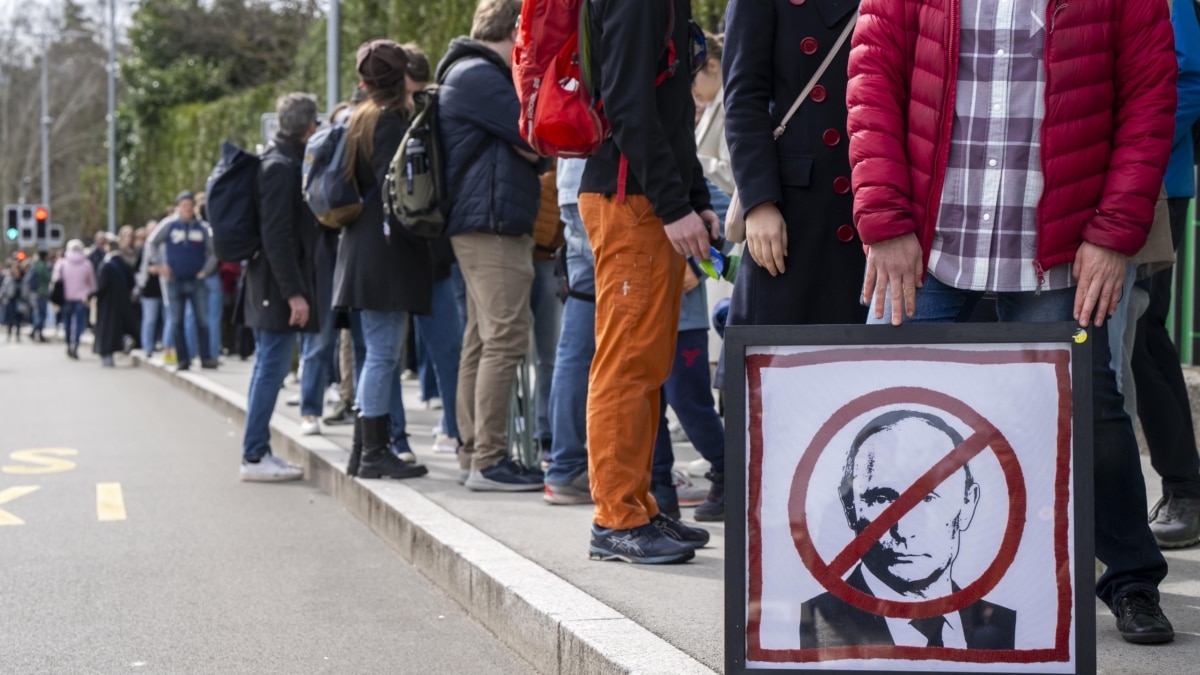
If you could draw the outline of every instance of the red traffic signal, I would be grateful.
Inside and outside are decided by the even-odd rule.
[[[49,217],[49,213],[47,208],[43,207],[37,207],[34,213],[35,219],[41,223],[43,223],[47,221]]]
[[[26,253],[23,251],[17,251],[14,256],[17,261],[22,262],[26,260]]]

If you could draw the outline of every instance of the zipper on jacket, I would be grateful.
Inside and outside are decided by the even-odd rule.
[[[1037,287],[1035,291],[1035,296],[1039,296],[1045,283],[1045,271],[1042,266],[1040,261],[1035,259],[1034,264],[1035,270],[1037,277]]]
[[[1057,17],[1059,13],[1067,8],[1069,3],[1064,0],[1059,0],[1057,5],[1056,5],[1050,18],[1047,36],[1053,33]]]

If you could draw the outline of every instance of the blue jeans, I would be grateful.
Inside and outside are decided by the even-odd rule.
[[[301,416],[320,416],[324,409],[324,393],[332,378],[335,341],[335,323],[332,312],[325,312],[325,320],[317,333],[306,333],[302,335],[301,358]]]
[[[207,316],[207,293],[203,280],[191,279],[185,280],[173,279],[166,284],[169,301],[169,329],[174,337],[174,345],[177,351],[179,365],[186,366],[190,361],[191,357],[189,353],[184,328],[184,317],[186,304],[190,303],[193,308],[200,334],[208,334]],[[214,360],[208,340],[201,340],[198,345],[202,361]]]
[[[433,373],[437,390],[443,402],[441,426],[443,433],[452,438],[460,438],[456,410],[458,376],[464,326],[460,321],[455,296],[455,287],[453,277],[437,282],[433,285],[432,311],[431,315],[415,316],[415,347],[423,352],[422,360],[426,370]]]
[[[147,354],[153,353],[156,345],[158,323],[162,308],[162,298],[141,298],[140,303],[142,308],[141,345]]]
[[[551,460],[546,481],[565,485],[588,468],[586,417],[589,374],[595,351],[595,303],[569,296],[562,310],[561,325],[552,380],[549,410],[552,435]],[[566,226],[568,280],[573,292],[594,294],[594,258],[576,205],[566,205],[561,208],[561,215]]]
[[[41,333],[44,329],[46,323],[48,307],[48,296],[39,294],[34,296],[32,304],[33,311],[32,326],[35,332]]]
[[[363,417],[391,416],[391,434],[394,441],[405,438],[406,423],[400,380],[400,366],[407,316],[407,312],[384,312],[365,310],[359,312],[365,355],[357,386],[357,404]]]
[[[666,417],[666,410],[668,403],[675,412],[686,434],[703,458],[711,462],[713,473],[725,473],[724,425],[716,410],[708,361],[708,329],[680,330],[671,375],[664,386],[652,468],[652,482],[656,484],[672,485],[671,472],[675,459]]]
[[[1092,327],[1093,446],[1095,499],[1096,555],[1108,567],[1096,584],[1096,595],[1111,608],[1121,596],[1136,590],[1145,590],[1157,596],[1157,586],[1166,576],[1167,566],[1147,524],[1147,499],[1136,440],[1111,365],[1107,321],[1103,327]],[[997,311],[1000,321],[1048,322],[1073,320],[1075,288],[1052,291],[997,294]],[[924,286],[917,291],[915,322],[965,322],[984,293],[951,288],[928,274]],[[885,321],[890,321],[890,311],[884,311]],[[878,323],[871,313],[867,322]]]
[[[291,366],[296,333],[292,332],[257,330],[255,334],[256,346],[255,360],[247,400],[246,423],[243,444],[243,460],[254,462],[270,454],[270,420],[276,405],[278,395]]]
[[[223,286],[218,275],[214,272],[212,276],[207,277],[202,281],[205,291],[207,303],[206,309],[207,329],[206,333],[210,352],[215,357],[221,354],[221,325],[224,300]],[[199,332],[195,319],[193,308],[188,308],[185,314],[185,322],[188,351],[194,355],[198,350],[198,336]]]
[[[87,329],[88,313],[87,304],[81,301],[67,301],[63,308],[63,321],[65,328],[67,345],[72,348],[78,348],[82,334]]]
[[[531,304],[536,362],[535,398],[537,417],[536,440],[544,442],[549,441],[552,437],[549,409],[552,383],[563,307],[558,298],[558,281],[555,275],[556,261],[550,260],[534,262],[535,275],[531,290]]]

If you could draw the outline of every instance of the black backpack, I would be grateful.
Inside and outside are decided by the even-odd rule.
[[[242,149],[227,140],[221,147],[221,158],[212,171],[206,185],[206,214],[212,232],[215,257],[224,262],[238,262],[249,259],[259,250],[261,243],[258,207],[257,179],[261,158]]]

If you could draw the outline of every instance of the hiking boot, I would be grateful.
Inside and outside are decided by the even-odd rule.
[[[1150,515],[1150,528],[1159,546],[1164,549],[1188,547],[1200,543],[1200,498],[1182,497],[1167,493],[1156,504]]]
[[[429,472],[424,465],[403,462],[393,451],[390,444],[390,416],[385,415],[377,417],[360,417],[362,432],[363,448],[358,470],[358,477],[366,479],[374,479],[386,477],[394,479],[403,479],[423,476]]]
[[[660,511],[673,518],[677,519],[681,517],[678,501],[675,488],[673,484],[658,484],[652,483],[650,491],[656,502]]]
[[[650,524],[656,528],[665,536],[696,549],[702,548],[708,544],[710,536],[707,530],[686,525],[679,521],[664,514],[660,513],[652,519]]]
[[[543,499],[547,504],[558,505],[569,505],[590,504],[594,502],[590,492],[590,484],[588,471],[586,469],[566,483],[558,483],[546,480]]]
[[[706,476],[711,483],[708,494],[703,503],[695,509],[695,520],[699,522],[723,522],[725,518],[725,496],[724,473],[709,472]]]
[[[1115,603],[1116,625],[1122,636],[1128,642],[1138,644],[1153,644],[1169,642],[1174,639],[1173,627],[1162,611],[1155,593],[1148,590],[1136,590],[1127,594],[1119,595]]]
[[[692,547],[667,536],[652,524],[624,530],[605,529],[593,523],[589,551],[590,560],[607,561],[617,560],[635,564],[671,564],[685,562],[694,558],[695,552]]]
[[[464,484],[469,490],[477,491],[515,492],[530,491],[541,491],[544,487],[544,474],[526,468],[518,464],[510,458],[506,457],[493,465],[481,470],[471,469],[468,477]]]

